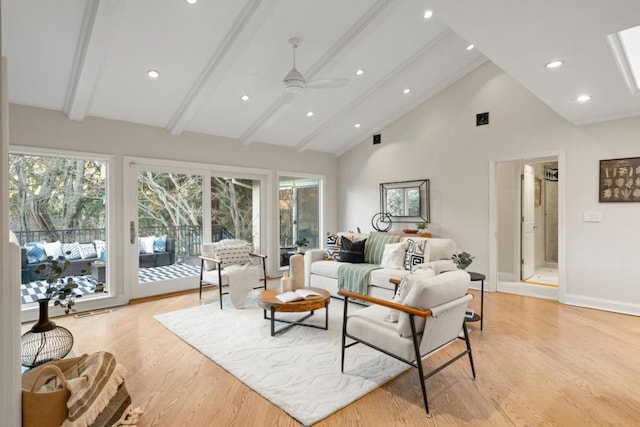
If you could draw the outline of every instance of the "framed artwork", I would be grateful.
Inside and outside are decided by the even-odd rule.
[[[536,178],[534,182],[534,206],[541,206],[541,180],[537,178]]]
[[[640,202],[640,157],[631,158],[600,160],[599,189],[599,202]]]

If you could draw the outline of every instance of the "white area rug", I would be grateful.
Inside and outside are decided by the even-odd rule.
[[[257,306],[257,292],[252,292],[249,296],[244,309],[234,309],[225,297],[224,310],[220,310],[217,302],[155,316],[165,327],[228,371],[244,383],[305,425],[316,423],[368,393],[408,369],[407,365],[363,345],[356,345],[346,350],[344,375],[340,370],[342,319],[343,302],[332,298],[329,307],[329,330],[296,326],[275,337],[270,337],[270,322],[263,318],[263,310]],[[324,326],[324,309],[315,312],[306,322]],[[299,314],[287,316],[296,318]],[[348,308],[357,310],[358,306]],[[277,313],[276,318],[284,314]],[[276,323],[276,328],[283,325]]]

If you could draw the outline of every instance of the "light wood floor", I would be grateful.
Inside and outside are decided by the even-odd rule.
[[[433,416],[426,418],[416,372],[411,370],[321,422],[318,426],[511,426],[557,425],[562,426],[640,426],[640,318],[562,305],[551,301],[498,293],[485,293],[485,313],[484,332],[475,322],[471,336],[477,379],[472,381],[467,360],[461,360],[426,381]],[[75,337],[74,350],[77,354],[108,350],[130,371],[126,383],[136,406],[144,410],[138,426],[298,426],[295,420],[178,338],[153,319],[153,315],[201,304],[196,293],[121,307],[109,313],[82,318],[67,317],[55,319],[57,323],[70,329]],[[210,288],[202,301],[217,309],[217,290]],[[456,349],[445,349],[424,362],[427,368],[444,359],[445,353]],[[479,310],[478,292],[471,306]],[[201,325],[206,329],[216,325]]]

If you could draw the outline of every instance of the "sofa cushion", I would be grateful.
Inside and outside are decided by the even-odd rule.
[[[453,300],[464,295],[468,288],[470,281],[470,277],[468,273],[460,270],[443,273],[427,279],[418,281],[411,289],[402,304],[420,309],[429,309]],[[398,331],[401,336],[411,336],[411,329],[409,315],[401,312],[398,323]],[[415,321],[416,329],[418,333],[423,331],[425,323],[425,318],[415,316]]]
[[[342,264],[340,262],[332,260],[322,260],[320,261],[316,261],[311,264],[311,274],[320,275],[318,276],[328,277],[336,279],[338,278],[338,270]]]
[[[326,248],[326,258],[333,260],[338,260],[340,252],[341,244],[341,236],[332,233],[327,231]]]
[[[405,257],[406,253],[406,243],[389,243],[385,245],[380,264],[382,268],[400,269],[404,268]],[[366,252],[365,254],[365,260],[366,258]]]
[[[345,237],[342,237],[341,242],[341,247],[340,252],[339,261],[343,262],[356,263],[364,263],[364,258],[365,246],[367,239],[359,241],[353,241]]]
[[[31,264],[45,261],[47,257],[44,245],[47,241],[40,241],[36,242],[30,242],[25,244],[26,251],[28,262]]]
[[[155,238],[153,244],[153,251],[156,253],[166,252],[166,243],[167,237],[166,235],[162,235]]]
[[[445,259],[451,259],[451,256],[455,253],[456,249],[456,243],[452,239],[444,238],[425,238],[429,243],[429,261],[433,261]],[[410,239],[418,240],[417,238],[409,237],[405,237],[402,241],[406,241]]]
[[[82,259],[97,258],[97,252],[93,243],[81,243],[78,245],[79,249],[80,256]]]
[[[417,265],[412,268],[413,272],[414,271],[425,268],[434,270],[436,275],[440,274],[447,271],[454,271],[458,270],[458,269],[454,262],[450,258],[449,260],[445,260],[431,261],[427,263]]]
[[[46,252],[47,257],[52,257],[53,259],[57,259],[64,258],[64,254],[62,250],[62,244],[59,240],[54,242],[44,244],[45,254]]]
[[[395,289],[395,285],[389,282],[390,279],[401,279],[412,272],[402,269],[395,269],[381,268],[371,272],[369,278],[369,284],[381,288],[388,289],[392,291]]]
[[[364,262],[372,264],[381,264],[384,251],[386,244],[395,243],[400,242],[401,236],[378,233],[373,233],[367,238],[365,247]]]
[[[430,245],[427,239],[416,239],[410,238],[406,240],[407,248],[404,263],[404,268],[407,270],[411,270],[414,265],[421,264],[429,260]]]
[[[79,248],[79,243],[77,242],[73,242],[75,243],[66,243],[62,244],[62,250],[67,260],[74,260],[81,259]]]

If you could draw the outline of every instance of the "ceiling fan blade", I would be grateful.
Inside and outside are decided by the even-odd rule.
[[[349,79],[320,79],[318,80],[306,81],[306,87],[311,88],[335,88],[342,87],[348,84]]]
[[[264,81],[268,82],[275,85],[280,85],[283,84],[279,81],[263,76],[257,73],[251,72],[249,72],[249,75],[254,78]]]

